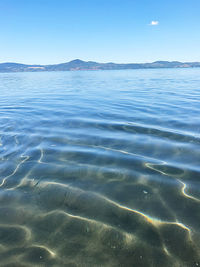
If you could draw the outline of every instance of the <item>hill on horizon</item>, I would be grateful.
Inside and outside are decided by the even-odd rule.
[[[92,61],[85,61],[78,59],[77,59],[64,63],[48,65],[33,65],[17,63],[12,62],[0,63],[0,72],[21,72],[56,71],[67,71],[90,70],[112,70],[133,69],[137,69],[158,68],[189,68],[200,67],[200,62],[190,62],[168,61],[157,61],[150,63],[111,63],[113,62],[105,63],[100,63]]]

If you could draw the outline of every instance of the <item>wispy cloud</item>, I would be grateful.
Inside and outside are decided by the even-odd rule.
[[[154,21],[156,20],[152,21],[151,21],[149,25],[152,26],[157,26],[159,23],[159,21]]]

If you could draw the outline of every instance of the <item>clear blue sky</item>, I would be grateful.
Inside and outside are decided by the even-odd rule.
[[[161,60],[200,61],[200,0],[89,0],[0,0],[0,62],[13,62],[47,64],[64,62],[79,58],[83,60],[92,60],[100,62],[149,62]],[[150,25],[152,21],[156,21],[153,23],[158,25]]]

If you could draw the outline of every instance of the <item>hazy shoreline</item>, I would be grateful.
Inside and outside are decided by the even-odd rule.
[[[147,69],[180,68],[196,68],[200,67],[200,62],[185,62],[171,61],[173,62],[165,61],[158,61],[151,63],[128,63],[124,64],[114,63],[101,63],[90,61],[84,61],[77,59],[66,63],[47,65],[33,65],[17,63],[13,63],[9,62],[7,63],[0,63],[0,73],[17,72],[33,72],[56,71],[74,71],[87,70],[85,71],[92,70],[118,70],[139,69]]]

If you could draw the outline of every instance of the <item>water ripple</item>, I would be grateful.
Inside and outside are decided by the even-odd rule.
[[[200,266],[200,173],[199,160],[200,156],[199,81],[199,70],[179,70],[147,70],[96,72],[22,73],[0,74],[0,205],[0,255],[2,267],[56,266],[106,266],[110,267],[135,266],[145,267],[147,266],[180,267]]]

